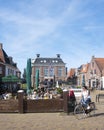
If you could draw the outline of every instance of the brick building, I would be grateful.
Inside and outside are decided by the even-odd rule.
[[[0,77],[2,77],[10,75],[16,75],[14,76],[20,77],[21,73],[18,68],[16,63],[14,62],[12,57],[7,55],[8,54],[4,51],[3,46],[3,45],[4,44],[0,43]]]
[[[35,79],[36,71],[39,70],[39,78],[40,82],[44,81],[45,80],[49,80],[47,81],[54,79],[55,77],[55,81],[62,80],[62,81],[65,80],[66,76],[66,69],[65,65],[66,65],[63,61],[60,56],[60,54],[57,54],[57,57],[53,58],[49,58],[45,57],[47,58],[40,57],[40,53],[39,55],[38,53],[36,59],[33,60],[32,65],[32,86],[35,86]]]
[[[92,57],[89,67],[88,66],[87,78],[89,82],[89,86],[93,88],[99,88],[99,89],[103,88],[104,90],[104,58],[100,58],[93,56]]]

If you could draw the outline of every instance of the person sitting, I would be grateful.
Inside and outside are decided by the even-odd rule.
[[[83,86],[81,94],[81,102],[85,108],[90,109],[89,103],[91,102],[91,98],[89,90],[88,91],[87,86]]]

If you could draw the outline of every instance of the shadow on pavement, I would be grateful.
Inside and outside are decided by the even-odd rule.
[[[93,116],[104,116],[104,113],[97,113]]]

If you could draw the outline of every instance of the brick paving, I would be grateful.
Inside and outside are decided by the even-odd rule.
[[[98,103],[96,103],[96,108],[97,108],[95,116],[89,117],[86,118],[81,120],[77,120],[73,114],[68,115],[62,112],[63,113],[31,113],[21,114],[15,113],[17,114],[11,113],[1,113],[0,116],[0,129],[3,130],[104,130],[104,99],[103,99]],[[91,92],[92,98],[94,102],[95,100],[96,94],[100,92],[101,91],[94,91],[96,92]],[[104,91],[103,92],[104,94]]]

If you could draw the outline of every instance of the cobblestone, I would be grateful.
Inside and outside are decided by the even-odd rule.
[[[85,118],[85,119],[80,120],[76,119],[74,115],[73,114],[67,115],[68,114],[61,112],[63,113],[31,113],[23,114],[5,113],[1,113],[0,116],[0,126],[2,129],[3,130],[104,130],[104,122],[103,124],[104,118],[104,100],[102,100],[98,103],[96,103],[96,107],[97,109],[95,115],[95,116]],[[101,91],[94,91],[96,92],[91,92],[91,95],[94,102],[95,100],[96,94],[100,92]]]

